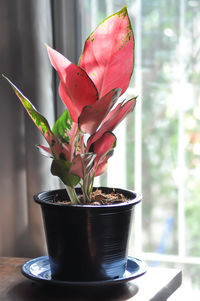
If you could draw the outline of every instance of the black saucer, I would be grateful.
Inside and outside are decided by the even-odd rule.
[[[121,284],[141,276],[147,271],[147,267],[146,263],[141,260],[132,257],[128,257],[126,270],[124,274],[121,278],[98,281],[89,281],[85,282],[77,281],[79,282],[70,281],[66,281],[54,280],[51,278],[51,274],[48,256],[43,256],[28,261],[22,265],[22,271],[23,275],[32,280],[37,281],[48,284],[64,286],[73,287],[97,287]]]

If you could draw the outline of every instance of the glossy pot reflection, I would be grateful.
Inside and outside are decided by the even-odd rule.
[[[50,266],[53,279],[76,281],[91,281],[111,279],[117,279],[123,275],[127,264],[127,248],[132,214],[134,206],[141,201],[141,196],[134,192],[120,189],[115,189],[116,192],[122,193],[130,199],[129,202],[110,205],[69,205],[56,203],[55,200],[68,200],[68,196],[65,189],[61,189],[40,193],[34,196],[34,200],[40,204],[42,209]],[[112,192],[112,188],[101,187],[103,192]],[[77,194],[81,192],[78,187]]]

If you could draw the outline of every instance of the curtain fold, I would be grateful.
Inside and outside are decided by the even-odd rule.
[[[54,1],[52,0],[52,15],[54,39],[54,48],[61,53],[66,56],[69,60],[75,64],[77,64],[81,53],[82,42],[81,31],[81,22],[82,18],[81,13],[81,0],[64,0]],[[66,109],[60,98],[57,92],[56,95],[56,111],[57,117]],[[57,86],[56,92],[58,89],[59,82],[57,76],[56,78],[56,88]]]
[[[26,13],[21,16],[22,24],[20,30],[22,34],[23,43],[22,56],[22,72],[23,76],[24,92],[33,102],[35,107],[44,115],[52,126],[54,122],[54,83],[52,75],[52,68],[49,62],[46,49],[45,44],[52,45],[53,41],[53,36],[51,12],[51,4],[49,0],[38,1],[33,0],[31,1],[23,1],[23,9]],[[40,213],[40,208],[33,200],[33,195],[37,192],[55,188],[56,184],[56,179],[50,173],[50,168],[51,160],[45,158],[36,152],[34,145],[38,143],[44,143],[44,140],[40,133],[35,127],[27,114],[25,114],[25,144],[26,180],[27,198],[28,206],[27,210],[28,214],[28,222],[29,234],[31,238],[28,253],[33,257],[36,251],[38,255],[44,253],[44,236]]]
[[[47,159],[38,154],[34,145],[40,143],[45,143],[41,135],[32,122],[5,80],[0,79],[1,91],[0,125],[1,137],[1,145],[0,152],[1,156],[0,179],[0,255],[7,256],[28,256],[26,257],[38,256],[45,253],[44,235],[41,218],[41,214],[39,206],[33,202],[33,195],[40,191],[51,189],[58,187],[58,181],[51,175],[49,170],[51,162]],[[1,72],[11,79],[19,88],[23,93],[48,120],[52,127],[54,120],[55,111],[54,92],[54,79],[51,66],[48,58],[44,43],[51,45],[53,44],[53,36],[51,2],[48,0],[23,0],[19,1],[5,0],[0,0],[0,34],[1,38],[0,49],[0,66]]]
[[[0,71],[9,78],[47,119],[52,127],[56,118],[65,109],[58,95],[58,79],[49,61],[46,49],[45,43],[55,48],[77,64],[80,53],[81,42],[80,31],[80,0],[74,0],[57,1],[51,0],[20,0],[16,1],[8,0],[0,0],[0,34],[1,38],[0,49]],[[33,195],[38,192],[61,187],[59,180],[51,175],[50,170],[51,160],[43,157],[39,154],[34,146],[36,144],[46,144],[44,139],[27,114],[6,81],[1,77],[0,84],[1,96],[0,107],[0,132],[1,136],[0,161],[0,256],[21,256],[30,257],[39,256],[46,253],[46,247],[41,216],[40,206],[33,201]]]

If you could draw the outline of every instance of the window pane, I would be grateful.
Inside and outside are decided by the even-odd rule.
[[[178,131],[178,111],[176,107],[176,100],[173,89],[174,83],[179,80],[176,73],[177,66],[174,59],[178,60],[177,49],[177,45],[179,37],[177,24],[179,20],[176,1],[171,1],[170,6],[168,1],[152,1],[148,2],[143,0],[142,13],[142,71],[142,80],[143,102],[142,111],[143,117],[142,122],[143,134],[142,149],[143,155],[142,160],[143,164],[142,168],[143,180],[142,192],[144,196],[143,209],[143,220],[144,238],[143,243],[144,251],[151,252],[168,253],[177,254],[178,250],[177,239],[177,203],[178,197],[177,184],[175,180],[176,175],[177,163]]]
[[[200,214],[200,171],[200,63],[200,9],[200,1],[188,1],[186,11],[187,24],[186,33],[187,43],[188,47],[186,63],[186,74],[188,85],[188,101],[190,105],[185,115],[185,121],[186,151],[185,155],[186,159],[186,185],[185,189],[186,213],[186,244],[187,248],[186,251],[188,256],[199,256],[200,245],[199,240]]]
[[[125,148],[116,149],[112,165],[124,165],[120,174],[124,174],[122,181],[123,185],[132,190],[141,189],[143,196],[142,209],[137,209],[137,216],[130,244],[131,254],[135,254],[134,238],[138,232],[142,235],[136,243],[140,245],[137,249],[150,257],[152,252],[165,256],[166,266],[180,267],[178,263],[173,263],[177,257],[177,262],[182,261],[182,266],[185,272],[185,281],[195,288],[200,290],[200,286],[198,282],[200,241],[199,237],[200,217],[200,113],[200,0],[171,0],[167,1],[153,0],[118,1],[104,0],[82,1],[83,21],[83,42],[91,31],[106,17],[120,9],[127,3],[129,13],[135,34],[135,69],[129,88],[126,94],[127,98],[138,94],[137,108],[134,113],[128,117],[119,130],[118,144],[125,142]],[[111,167],[107,174],[101,178],[100,183],[105,185],[115,180],[115,170],[112,174]],[[168,255],[173,255],[171,263]],[[118,161],[119,155],[123,159]]]

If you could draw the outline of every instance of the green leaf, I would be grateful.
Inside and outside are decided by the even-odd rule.
[[[40,114],[33,105],[22,93],[8,78],[3,75],[4,78],[8,81],[15,93],[17,95],[21,102],[24,107],[28,113],[30,117],[31,117],[35,124],[40,130],[44,136],[50,136],[51,131],[48,122],[45,118],[45,117]]]
[[[65,185],[72,187],[76,186],[79,183],[80,179],[78,176],[70,174],[69,172],[71,165],[71,163],[64,160],[53,160],[51,167],[51,172],[54,176],[58,176]]]
[[[73,122],[71,118],[68,110],[65,110],[62,115],[58,118],[53,127],[52,131],[53,133],[61,143],[62,146],[68,149],[68,156],[66,157],[66,161],[72,161],[73,155],[75,151],[76,146],[76,142],[78,133],[78,127],[77,123]]]
[[[68,157],[69,150],[65,147],[63,148],[60,144],[56,137],[52,132],[48,123],[48,122],[44,116],[38,112],[31,102],[25,97],[22,93],[8,78],[3,75],[4,78],[8,81],[12,88],[24,107],[27,112],[31,118],[42,134],[45,138],[49,145],[52,153],[56,158],[60,158],[60,154],[64,154],[65,158],[69,158]]]
[[[65,143],[69,144],[70,142],[70,138],[69,134],[72,129],[73,122],[71,118],[68,110],[65,110],[62,114],[57,120],[54,125],[52,131],[57,138],[63,143]]]

